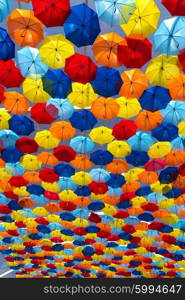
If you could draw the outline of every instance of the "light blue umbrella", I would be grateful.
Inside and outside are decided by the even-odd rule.
[[[87,219],[89,215],[89,210],[88,209],[80,208],[78,209],[76,209],[71,213],[77,218]]]
[[[5,149],[7,147],[11,147],[15,146],[15,144],[16,140],[20,137],[11,130],[1,130],[0,133],[0,139],[3,143]]]
[[[137,133],[127,140],[128,144],[132,147],[132,150],[137,151],[148,151],[149,149],[156,141],[150,134],[140,131],[137,132]]]
[[[59,181],[57,183],[59,186],[61,190],[72,190],[74,191],[77,187],[77,186],[70,177],[60,177]]]
[[[114,221],[114,218],[112,216],[104,214],[105,215],[100,215],[101,217],[101,222],[107,224],[111,224],[109,223]]]
[[[117,25],[128,23],[129,19],[134,12],[136,8],[136,5],[135,0],[94,0],[97,13],[100,19],[106,23],[110,26],[119,26]]]
[[[164,199],[166,199],[166,197],[164,195],[155,193],[156,192],[151,193],[148,195],[144,197],[150,202],[158,203],[160,201]]]
[[[184,152],[185,148],[185,138],[180,136],[179,136],[172,141],[171,142],[171,150],[183,150]]]
[[[60,226],[60,224],[55,222],[50,222],[52,223],[48,224],[49,229],[53,230],[51,231],[58,230],[59,230],[63,228],[61,224]]]
[[[169,123],[173,123],[172,124],[176,125],[185,119],[185,107],[184,102],[180,101],[171,101],[166,107],[165,109],[161,110],[161,113],[164,118],[164,122],[165,121]]]
[[[74,111],[74,109],[72,105],[70,103],[68,99],[67,99],[52,98],[47,101],[48,104],[53,104],[58,110],[58,116],[59,120],[68,120],[72,115]]]
[[[37,80],[35,79],[40,79],[48,70],[48,66],[43,63],[40,56],[39,50],[36,48],[29,47],[25,47],[17,51],[16,59],[17,61],[18,66],[21,72],[24,77],[28,77]]]
[[[185,18],[183,17],[172,17],[174,18],[167,19],[162,22],[155,33],[154,34],[154,40],[155,50],[160,53],[163,53],[169,55],[178,55],[182,49],[183,50],[185,47],[185,38],[184,34],[185,26]]]
[[[11,170],[11,172],[12,172],[14,176],[21,175],[23,175],[25,171],[25,169],[21,166],[22,165],[18,162],[14,163],[6,163],[5,167],[5,171],[8,170],[12,169]]]
[[[94,144],[92,140],[88,137],[80,136],[78,136],[70,140],[70,146],[78,153],[82,153],[84,154],[93,150],[94,146]]]
[[[91,170],[89,174],[90,174],[92,180],[98,182],[107,182],[111,177],[108,171],[105,170],[101,168],[95,168]]]
[[[121,188],[113,188],[109,186],[108,189],[107,193],[106,194],[110,196],[114,196],[119,198],[123,192]]]
[[[9,0],[0,0],[0,22],[1,22],[9,15],[10,11],[10,9]]]
[[[134,225],[132,226],[139,224],[140,222],[140,220],[135,216],[130,216],[126,218],[123,220],[127,223],[126,224],[130,225]]]
[[[4,205],[9,204],[7,203],[11,200],[9,199],[5,196],[2,194],[0,194],[0,205]]]

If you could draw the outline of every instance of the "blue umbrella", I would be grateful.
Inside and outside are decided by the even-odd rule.
[[[78,136],[70,140],[70,146],[78,153],[82,153],[84,154],[93,150],[94,146],[94,142],[88,137],[80,136]]]
[[[21,72],[24,77],[29,77],[35,79],[39,79],[47,72],[48,68],[48,66],[43,63],[40,56],[39,50],[36,48],[28,47],[24,47],[17,51],[16,59],[17,61],[18,66]]]
[[[107,182],[111,177],[108,171],[105,170],[101,168],[95,168],[91,170],[89,174],[90,174],[92,180],[98,182]]]
[[[16,133],[16,134],[26,136],[30,135],[35,129],[34,128],[34,122],[26,116],[22,115],[13,115],[11,119],[9,121],[10,129]]]
[[[55,69],[49,69],[46,74],[42,77],[43,86],[44,90],[54,98],[66,98],[69,93],[70,93],[72,89],[72,85],[71,80],[68,76],[63,70],[59,69],[53,70]]]
[[[4,60],[5,61],[11,59],[15,57],[15,45],[14,43],[9,36],[6,30],[0,27],[0,60]]]
[[[152,130],[152,136],[153,136],[160,141],[171,141],[176,138],[178,137],[178,127],[177,127],[174,125],[166,122],[162,122],[160,125]]]
[[[25,169],[21,166],[22,165],[18,162],[14,163],[6,163],[5,170],[6,171],[7,169],[7,171],[11,169],[11,173],[12,172],[14,176],[19,175],[23,175],[25,171]]]
[[[175,187],[174,186],[171,190],[164,194],[165,197],[170,198],[176,198],[180,196],[182,193],[183,195],[183,191],[180,189]]]
[[[146,187],[142,187],[137,190],[136,193],[137,196],[146,196],[150,194],[151,192],[152,194],[152,191],[150,187],[148,186],[144,186]]]
[[[113,189],[110,185],[108,188],[107,195],[111,196],[115,196],[115,197],[119,198],[123,192],[121,188],[120,187],[114,188]]]
[[[90,195],[91,193],[91,192],[88,186],[78,186],[76,190],[75,189],[75,194],[79,196],[84,196],[85,197]]]
[[[113,160],[113,156],[110,152],[106,150],[100,150],[102,149],[98,150],[90,154],[90,159],[94,164],[99,165],[105,165],[109,163]]]
[[[10,7],[9,0],[0,0],[0,22],[1,22],[9,15],[10,11]]]
[[[59,186],[61,190],[72,190],[74,191],[77,187],[77,183],[76,185],[70,177],[60,177],[59,181],[57,183]]]
[[[70,119],[70,121],[73,127],[78,129],[82,131],[87,130],[89,130],[93,128],[97,121],[97,120],[91,112],[87,110],[83,109],[82,110],[76,111],[75,111]]]
[[[108,186],[112,187],[113,188],[117,188],[122,186],[126,182],[123,175],[119,174],[110,174],[111,178],[107,181]]]
[[[75,174],[75,170],[70,164],[66,163],[61,163],[59,164],[55,166],[54,165],[54,170],[59,176],[68,177],[69,177]]]
[[[139,151],[148,151],[151,146],[156,142],[154,138],[149,134],[141,131],[138,131],[137,133],[127,140],[128,144],[131,146],[132,150]]]
[[[171,183],[171,182],[175,181],[179,173],[178,168],[174,167],[167,167],[167,168],[161,171],[159,177],[159,179],[160,183],[165,184]]]
[[[73,214],[76,218],[80,218],[87,219],[89,215],[89,211],[87,209],[81,208],[77,208],[79,209],[75,209],[73,212]]]
[[[43,194],[45,190],[44,189],[43,187],[38,184],[32,184],[28,186],[27,185],[27,190],[30,194],[39,195]]]
[[[3,203],[4,205],[8,204],[8,203],[10,199],[9,199],[2,194],[0,194],[0,202],[1,206]],[[0,222],[0,224],[1,224],[1,223]]]
[[[166,107],[165,109],[161,110],[161,113],[163,117],[165,122],[171,123],[175,125],[176,125],[185,119],[185,111],[184,102],[182,101],[171,101]]]
[[[3,149],[1,153],[1,155],[4,161],[7,162],[14,163],[18,162],[23,155],[23,153],[19,151],[16,147],[8,147],[4,149]]]
[[[50,99],[49,99],[47,103],[50,104],[54,105],[58,110],[58,118],[61,120],[68,120],[72,115],[74,111],[74,108],[70,103],[68,99],[62,99],[58,98],[54,99],[52,98]]]
[[[164,53],[168,55],[178,55],[182,49],[183,50],[185,47],[185,43],[184,32],[185,28],[184,17],[172,17],[174,18],[167,19],[162,22],[155,33],[154,34],[154,41],[155,49],[157,52]]]
[[[171,143],[171,149],[173,150],[177,150],[175,149],[180,150],[185,150],[185,138],[180,136],[178,136],[178,137],[174,139]]]
[[[117,95],[123,83],[119,71],[116,70],[116,69],[104,67],[99,67],[97,71],[95,80],[91,81],[91,83],[95,92],[100,95],[104,97],[111,97]]]
[[[168,89],[163,87],[155,86],[144,91],[144,92],[140,98],[139,97],[139,101],[141,105],[144,110],[155,111],[160,110],[166,108],[167,104],[171,101],[171,97],[170,97]]]
[[[100,28],[98,16],[97,16],[96,12],[89,7],[85,4],[79,4],[81,5],[72,6],[71,8],[71,12],[69,16],[66,20],[64,24],[64,29],[66,37],[69,40],[73,43],[78,47],[89,46],[87,45],[92,45],[100,32]]]
[[[94,211],[98,211],[104,208],[105,206],[105,204],[101,201],[95,201],[91,202],[88,206],[88,209]]]
[[[130,164],[137,167],[142,166],[149,160],[149,156],[148,156],[147,152],[135,151],[133,149],[130,155],[126,157],[126,161]]]
[[[0,139],[3,143],[4,148],[5,148],[9,146],[15,146],[16,140],[20,137],[11,130],[0,130]]]

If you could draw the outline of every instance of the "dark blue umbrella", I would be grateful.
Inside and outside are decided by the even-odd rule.
[[[178,137],[178,128],[174,125],[166,122],[162,122],[160,125],[152,130],[152,136],[153,136],[160,141],[171,141],[177,137]]]
[[[62,213],[60,215],[61,220],[70,221],[76,220],[75,219],[75,217],[72,213],[66,212]]]
[[[9,36],[6,30],[0,27],[0,60],[4,60],[5,61],[11,59],[15,57],[15,45],[14,43]]]
[[[75,174],[75,170],[70,164],[66,163],[62,163],[60,164],[59,164],[54,167],[54,171],[60,176],[65,177],[70,177]]]
[[[82,131],[87,130],[89,130],[93,128],[97,121],[97,120],[92,113],[93,112],[87,111],[89,110],[81,109],[83,110],[75,111],[70,119],[69,119],[73,127],[78,129]]]
[[[99,21],[98,17],[95,11],[90,8],[85,4],[79,4],[81,5],[72,6],[71,8],[71,12],[69,16],[66,20],[64,24],[64,29],[66,37],[69,40],[73,43],[78,47],[89,46],[87,45],[92,45],[100,32],[100,28]]]
[[[148,186],[144,187],[142,187],[136,191],[136,195],[139,196],[146,196],[150,194],[151,192],[152,194],[152,191],[150,187]]]
[[[180,189],[175,187],[174,186],[171,190],[164,194],[165,197],[170,198],[176,198],[180,196],[182,193],[183,195],[183,191]]]
[[[107,181],[108,186],[112,187],[113,188],[121,187],[126,181],[125,180],[124,176],[120,174],[110,174],[111,178]]]
[[[147,152],[136,151],[132,151],[130,155],[126,157],[126,161],[130,164],[137,167],[139,166],[143,166],[149,159],[149,157],[147,153]]]
[[[8,206],[10,209],[15,211],[20,210],[23,208],[19,205],[17,200],[11,200],[8,204]]]
[[[53,70],[55,69],[49,69],[46,74],[42,77],[43,87],[43,88],[47,93],[51,95],[52,98],[66,98],[68,94],[72,91],[72,84],[71,80],[68,76],[63,70],[59,69]]]
[[[44,192],[45,191],[43,187],[42,187],[38,184],[33,184],[28,186],[27,185],[27,190],[30,194],[39,195],[43,194]]]
[[[155,86],[144,91],[144,92],[140,98],[139,99],[140,104],[143,109],[151,111],[155,111],[163,109],[165,109],[168,104],[171,100],[168,89],[163,87]]]
[[[138,214],[138,219],[144,221],[150,222],[154,220],[154,218],[152,214],[148,213],[143,213],[139,215]]]
[[[82,253],[86,256],[92,256],[95,252],[95,251],[94,247],[93,247],[89,245],[88,246],[84,246],[83,251],[82,249]]]
[[[35,129],[34,128],[34,122],[27,117],[28,116],[20,115],[13,115],[11,119],[9,121],[10,129],[16,133],[16,134],[26,136],[30,135]]]
[[[88,206],[88,209],[94,211],[98,211],[104,208],[105,206],[105,204],[103,202],[99,201],[95,201],[91,202]]]
[[[15,147],[8,147],[2,150],[1,155],[4,161],[6,162],[15,163],[19,161],[20,159],[24,154],[21,152]]]
[[[80,186],[75,190],[75,194],[79,196],[84,196],[85,197],[90,195],[91,193],[91,192],[88,186]]]
[[[176,180],[177,177],[179,173],[178,168],[174,167],[167,167],[167,168],[161,171],[159,177],[159,181],[163,184],[170,183]]]
[[[99,67],[97,71],[95,80],[91,81],[91,83],[95,92],[100,95],[104,97],[111,97],[117,95],[123,83],[119,71],[116,70],[116,69],[104,67]]]
[[[113,156],[109,151],[105,150],[98,150],[90,154],[90,159],[94,164],[99,165],[105,165],[109,163],[113,160]]]

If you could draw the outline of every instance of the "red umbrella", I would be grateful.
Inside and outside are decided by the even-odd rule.
[[[97,195],[99,194],[103,194],[107,192],[108,191],[108,187],[106,183],[102,182],[96,182],[92,181],[89,185],[89,189],[92,190],[90,191]]]
[[[50,124],[57,119],[58,115],[58,110],[54,105],[45,103],[38,103],[32,107],[31,110],[31,118],[37,122],[37,123],[42,124]]]
[[[37,217],[35,220],[38,224],[47,225],[49,224],[48,220],[46,218],[42,217]]]
[[[166,165],[165,161],[161,159],[152,159],[148,161],[144,166],[144,168],[148,171],[156,171],[164,168]]]
[[[44,196],[50,200],[52,200],[56,201],[60,199],[58,195],[58,193],[49,191],[45,191],[44,194]]]
[[[55,173],[53,169],[47,168],[42,169],[39,173],[39,176],[42,181],[51,183],[55,182],[59,180],[59,175],[56,173]]]
[[[34,139],[26,137],[23,137],[16,140],[16,148],[21,151],[21,152],[30,154],[36,152],[37,152],[38,148],[38,144],[37,143]]]
[[[152,45],[150,41],[146,38],[142,39],[139,35],[134,35],[136,36],[131,36],[125,37],[125,39],[118,46],[118,59],[125,67],[130,68],[140,68],[146,64],[151,58],[152,54]]]
[[[9,214],[13,211],[7,206],[9,205],[2,205],[4,204],[0,205],[0,213],[5,214]]]
[[[88,220],[92,222],[97,223],[101,222],[101,217],[97,214],[93,212],[91,212],[89,218],[88,216]]]
[[[61,161],[69,162],[75,159],[76,155],[76,152],[69,146],[62,145],[60,146],[59,146],[54,149],[54,153],[55,157]]]
[[[71,79],[71,80],[75,82],[79,82],[83,84],[85,84],[95,79],[96,75],[97,67],[90,57],[76,53],[70,57],[66,59],[65,71]]]
[[[6,191],[8,192],[4,192],[4,194],[7,198],[15,200],[18,200],[19,198],[20,197],[12,192],[14,191]]]
[[[180,166],[179,170],[179,174],[183,176],[185,176],[185,162],[184,164]]]
[[[1,60],[0,63],[0,84],[1,84],[7,88],[19,87],[22,83],[24,81],[24,77],[22,76],[20,71],[16,66],[14,61],[12,60],[5,61]]]
[[[32,0],[33,10],[34,10],[34,14],[42,23],[48,27],[51,27],[62,26],[69,15],[70,13],[70,0]]]
[[[83,236],[86,235],[86,231],[84,227],[78,227],[74,229],[73,232],[75,235]]]
[[[5,98],[4,94],[4,90],[3,86],[0,86],[0,104]]]
[[[68,211],[72,211],[76,209],[76,206],[73,202],[69,201],[61,201],[60,204],[61,209],[64,210]]]
[[[162,0],[162,4],[166,7],[171,14],[171,15],[176,16],[185,16],[185,0]]]
[[[13,186],[17,187],[26,186],[28,183],[28,181],[24,179],[24,177],[20,175],[16,175],[18,176],[12,176],[10,180],[9,179],[9,183]]]
[[[135,134],[137,130],[137,126],[136,126],[134,121],[130,120],[123,120],[121,121],[115,125],[114,125],[113,129],[112,134],[117,140],[122,140],[127,139],[134,135]]]

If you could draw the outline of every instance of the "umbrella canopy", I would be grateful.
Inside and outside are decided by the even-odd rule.
[[[144,92],[140,98],[139,101],[143,109],[145,109],[151,111],[156,111],[162,109],[164,109],[167,105],[170,102],[171,98],[167,89],[163,87],[155,86],[156,87],[152,87],[144,91]]]
[[[48,104],[51,104],[55,106],[58,110],[58,116],[59,120],[68,120],[72,115],[74,111],[74,109],[72,105],[70,103],[68,99],[62,99],[57,98],[53,99],[49,99]]]
[[[75,54],[66,59],[65,69],[64,69],[66,73],[70,77],[72,81],[77,82],[84,84],[85,84],[95,79],[96,75],[97,67],[91,59],[91,58],[85,55],[83,55],[75,53]]]
[[[111,161],[112,163],[113,157],[113,156],[109,151],[105,150],[98,150],[90,154],[90,159],[94,164],[102,166],[102,165],[106,165],[110,163]]]
[[[129,119],[137,115],[141,109],[141,108],[140,104],[138,100],[134,98],[132,99],[128,99],[124,97],[119,97],[121,98],[117,98],[116,101],[120,107],[119,111],[117,116],[122,118]]]
[[[6,30],[2,28],[0,28],[0,46],[1,44],[0,52],[0,59],[5,61],[10,59],[15,57],[15,45],[14,43],[9,36]]]
[[[9,122],[8,122],[11,118],[10,114],[5,111],[5,110],[1,108],[0,111],[0,127],[1,131],[3,129],[8,129],[9,127]]]
[[[62,26],[69,15],[70,13],[70,2],[69,0],[65,0],[61,2],[60,0],[51,0],[47,1],[43,0],[31,0],[33,6],[34,14],[45,26],[49,27]]]
[[[146,152],[136,151],[132,151],[130,155],[126,157],[126,161],[130,164],[137,167],[144,165],[149,159],[149,157]]]
[[[164,160],[160,159],[151,159],[153,160],[149,160],[144,166],[144,168],[148,171],[157,171],[164,168],[166,165]]]
[[[29,136],[35,130],[34,126],[34,122],[26,116],[22,115],[13,115],[11,119],[9,120],[10,128],[13,131],[17,134],[20,135],[25,136]]]
[[[42,181],[51,183],[55,182],[59,180],[59,175],[56,173],[55,172],[53,169],[47,168],[42,169],[39,173],[39,176]]]
[[[39,146],[44,148],[45,149],[52,149],[58,146],[58,145],[60,141],[52,136],[51,132],[48,130],[43,130],[38,132],[37,132],[34,139],[35,139],[35,140]]]
[[[163,120],[163,119],[162,115],[160,111],[156,111],[152,112],[147,110],[142,110],[137,116],[135,122],[136,126],[141,130],[145,131],[149,131],[155,128],[160,125]]]
[[[15,91],[11,91],[13,92],[6,92],[4,93],[5,99],[3,102],[3,105],[5,109],[13,114],[17,115],[21,115],[26,114],[29,108],[29,104],[28,100],[24,96],[17,92]]]
[[[134,135],[135,135],[137,128],[134,122],[135,121],[127,120],[123,120],[119,122],[113,127],[112,135],[116,138],[116,139],[121,140],[127,139]]]
[[[173,124],[176,125],[182,121],[183,121],[185,117],[185,113],[184,102],[180,101],[171,101],[166,107],[165,109],[161,110],[161,114],[162,114],[165,121]]]
[[[89,45],[93,44],[95,40],[100,32],[100,27],[98,17],[95,11],[94,11],[85,4],[79,4],[81,5],[76,5],[71,7],[71,11],[69,16],[65,22],[64,25],[64,29],[66,37],[69,40],[73,43],[78,47],[88,46]]]
[[[95,168],[91,170],[90,173],[89,173],[93,181],[100,182],[107,182],[111,177],[109,173],[109,172],[106,171],[106,170],[99,168]]]
[[[78,129],[82,131],[92,129],[95,125],[97,122],[97,120],[91,112],[87,110],[83,109],[84,110],[81,110],[74,112],[70,119],[70,121],[73,127]]]
[[[93,150],[94,146],[94,144],[91,138],[82,136],[77,136],[72,139],[71,138],[70,145],[77,153],[81,153],[84,154],[88,152],[91,152]]]
[[[169,142],[158,142],[154,144],[150,147],[150,148],[148,152],[148,155],[152,158],[162,158],[170,152],[171,148],[171,146]]]
[[[50,129],[49,129],[54,137],[62,141],[70,139],[74,136],[76,131],[75,130],[69,122],[63,121],[58,121],[60,122],[55,122],[51,125]]]
[[[10,11],[10,5],[9,0],[1,0],[0,5],[0,22],[1,22],[9,15]]]
[[[33,12],[30,10],[18,9],[14,9],[7,19],[8,29],[8,31],[10,35],[20,47],[28,46],[35,47],[43,40],[44,36],[42,24],[35,16],[34,18]]]
[[[14,61],[12,60],[8,60],[6,61],[0,60],[0,84],[6,87],[6,88],[10,88],[19,87],[22,83],[24,81],[24,77],[22,76],[20,71],[18,67],[16,66]]]
[[[50,96],[46,91],[45,93],[43,83],[41,79],[35,80],[34,80],[30,78],[26,78],[22,85],[23,91],[23,93],[31,102],[36,103],[40,102],[41,103],[46,102],[50,97]]]
[[[73,83],[72,84],[72,92],[68,95],[68,99],[69,99],[71,104],[78,107],[83,108],[81,109],[91,106],[91,104],[97,97],[97,96],[94,92],[94,91],[90,83],[84,84],[83,84],[75,82]]]
[[[168,82],[168,86],[170,94],[172,98],[172,99],[180,101],[185,101],[185,75],[183,74],[181,74],[176,77],[175,77]]]
[[[131,147],[133,150],[138,151],[148,151],[151,146],[155,143],[155,139],[150,135],[147,133],[141,131],[137,131],[135,135],[134,135],[128,139],[128,143]]]
[[[111,119],[115,117],[117,117],[120,107],[118,103],[116,102],[114,98],[108,98],[100,97],[98,98],[92,102],[91,110],[93,114],[97,119],[101,119],[106,120]]]
[[[57,158],[52,154],[54,153],[46,152],[42,152],[37,155],[37,156],[40,161],[44,164],[46,165],[55,166],[58,162]]]
[[[96,128],[92,129],[89,135],[89,136],[92,140],[92,141],[101,145],[108,143],[112,141],[114,137],[112,135],[112,130],[104,126],[103,126]]]
[[[88,156],[83,154],[77,154],[74,160],[71,161],[72,166],[76,168],[76,169],[80,169],[87,170],[93,167],[91,166],[93,165]]]
[[[6,147],[6,149],[4,149],[1,153],[2,157],[5,162],[14,163],[18,162],[23,155],[23,153],[19,151],[16,147],[8,146],[10,147]]]
[[[21,151],[21,152],[30,154],[36,152],[37,152],[38,148],[38,143],[37,145],[36,141],[31,138],[26,137],[22,137],[22,138],[17,139],[16,144],[16,148]]]
[[[0,139],[3,144],[4,148],[8,147],[9,146],[15,146],[15,143],[18,138],[17,133],[16,135],[13,131],[9,130],[1,130],[0,133]]]
[[[152,130],[152,136],[153,136],[160,141],[171,141],[176,138],[178,137],[178,128],[174,125],[170,123],[168,123],[164,121],[159,126]]]
[[[162,4],[168,9],[171,14],[171,15],[178,16],[185,16],[184,9],[185,9],[185,5],[184,1],[178,0],[162,0]]]
[[[114,141],[110,143],[109,143],[107,147],[107,149],[114,157],[119,158],[128,156],[131,152],[131,148],[127,142],[123,141]]]
[[[66,163],[61,163],[59,164],[54,167],[54,171],[59,175],[65,177],[70,177],[75,174],[75,170],[70,164]]]
[[[61,146],[56,147],[54,150],[54,154],[58,160],[59,159],[61,161],[69,162],[74,159],[75,159],[76,153],[73,149],[72,147],[68,146],[61,145]]]
[[[55,120],[57,119],[58,110],[53,104],[43,103],[36,103],[31,109],[31,118],[37,122],[37,123],[42,124],[50,124]]]

